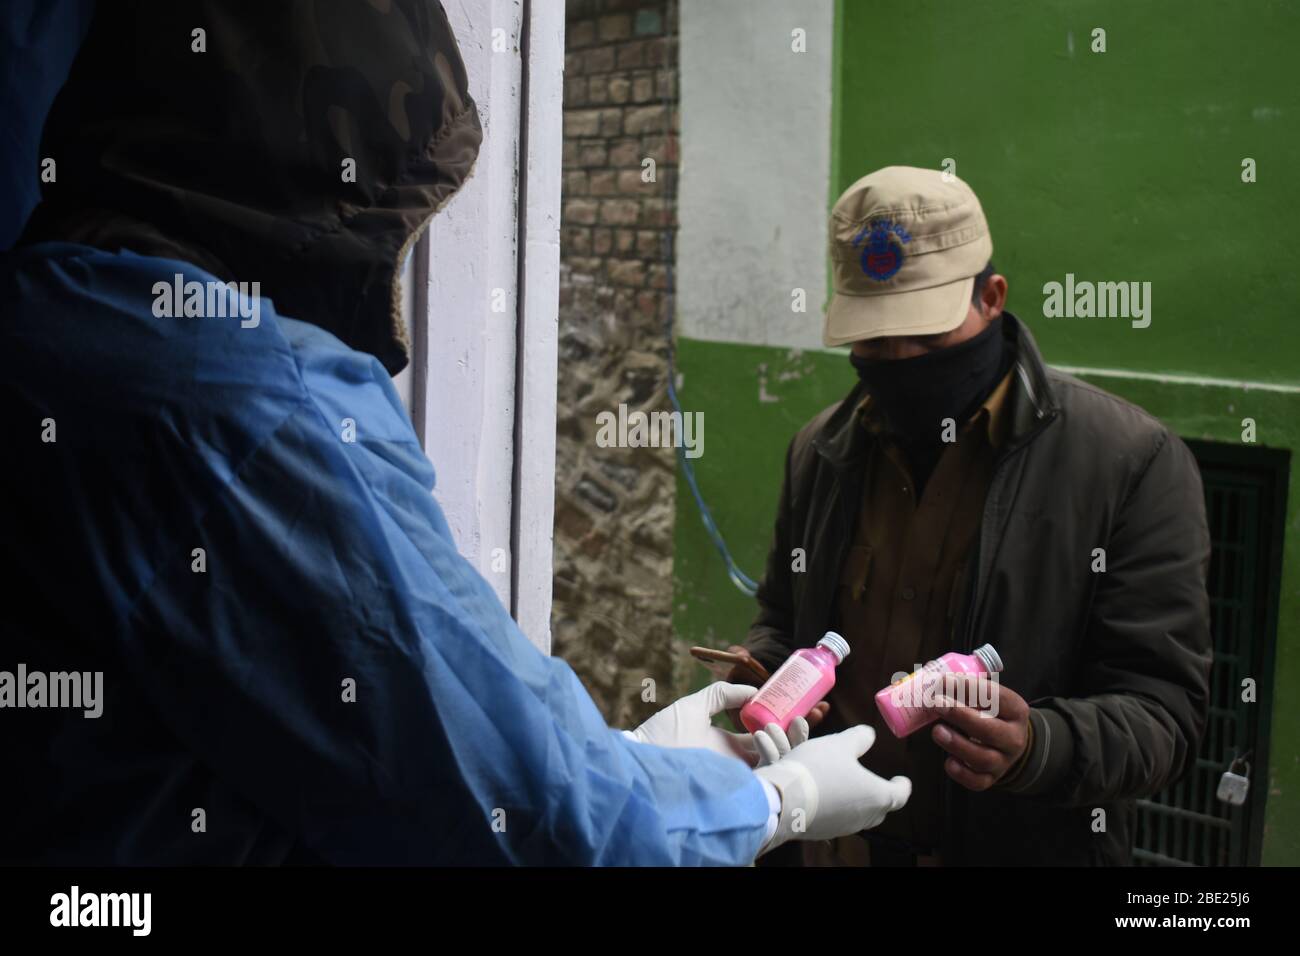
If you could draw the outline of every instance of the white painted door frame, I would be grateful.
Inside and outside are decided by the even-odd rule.
[[[460,551],[489,581],[531,642],[549,654],[554,490],[559,264],[564,4],[547,0],[447,0],[445,6],[467,69],[470,91],[478,106],[485,136],[472,177],[432,222],[413,258],[411,290],[413,358],[408,390],[413,423],[438,476],[434,494],[444,511]]]

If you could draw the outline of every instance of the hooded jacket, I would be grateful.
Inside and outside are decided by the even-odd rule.
[[[224,281],[256,282],[280,312],[324,327],[351,347],[376,355],[392,375],[408,364],[409,339],[401,317],[398,278],[406,255],[435,212],[453,196],[470,174],[481,142],[481,127],[454,37],[440,4],[417,0],[329,3],[204,0],[189,2],[99,3],[91,29],[46,123],[41,153],[56,160],[57,173],[24,231],[23,242],[64,241],[190,262]]]

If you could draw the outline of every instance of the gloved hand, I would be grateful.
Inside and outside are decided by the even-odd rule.
[[[904,806],[911,794],[911,782],[907,777],[897,776],[887,781],[862,767],[858,760],[874,743],[876,732],[866,725],[858,725],[842,732],[806,741],[792,748],[787,755],[775,763],[757,768],[754,773],[774,785],[781,796],[781,807],[775,834],[759,852],[764,853],[791,839],[824,840],[846,835],[877,826],[888,813]]]
[[[753,734],[754,745],[757,752],[757,766],[766,766],[777,762],[788,754],[792,749],[808,740],[810,732],[809,722],[804,717],[794,718],[787,731],[783,731],[778,724],[772,723]]]
[[[705,749],[742,760],[751,767],[777,761],[809,736],[806,721],[799,728],[792,722],[789,734],[782,733],[778,725],[769,725],[760,740],[748,733],[732,733],[713,726],[712,717],[725,710],[739,708],[758,690],[754,687],[718,682],[678,700],[651,717],[633,731],[623,731],[627,736],[639,742],[668,747]]]

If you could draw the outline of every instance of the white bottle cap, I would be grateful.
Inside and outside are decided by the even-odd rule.
[[[828,630],[817,645],[831,651],[837,658],[837,663],[841,663],[850,654],[850,647],[846,639],[836,632]]]
[[[990,673],[997,673],[1002,671],[1004,667],[1003,663],[999,655],[995,649],[991,644],[985,644],[973,651],[974,656],[978,657],[985,665],[987,669]]]

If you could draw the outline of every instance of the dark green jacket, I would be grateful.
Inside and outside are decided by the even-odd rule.
[[[1163,790],[1193,765],[1206,718],[1211,649],[1206,584],[1210,547],[1199,468],[1186,446],[1150,414],[1099,389],[1046,367],[1027,328],[1006,312],[1007,334],[1016,350],[1009,437],[999,456],[987,497],[963,614],[952,635],[955,651],[993,642],[1007,665],[1001,680],[1033,705],[1034,750],[1014,786],[975,794],[948,780],[945,862],[953,864],[1120,864],[1129,862],[1136,820],[1134,800]],[[772,550],[758,594],[760,611],[745,643],[770,670],[796,648],[812,646],[833,621],[836,588],[862,497],[862,477],[869,436],[855,424],[853,411],[863,396],[862,386],[809,422],[790,443]],[[791,551],[806,548],[807,571],[791,572]],[[1092,572],[1095,548],[1104,548],[1106,572]],[[1099,809],[1104,810],[1104,833],[1096,830]]]

